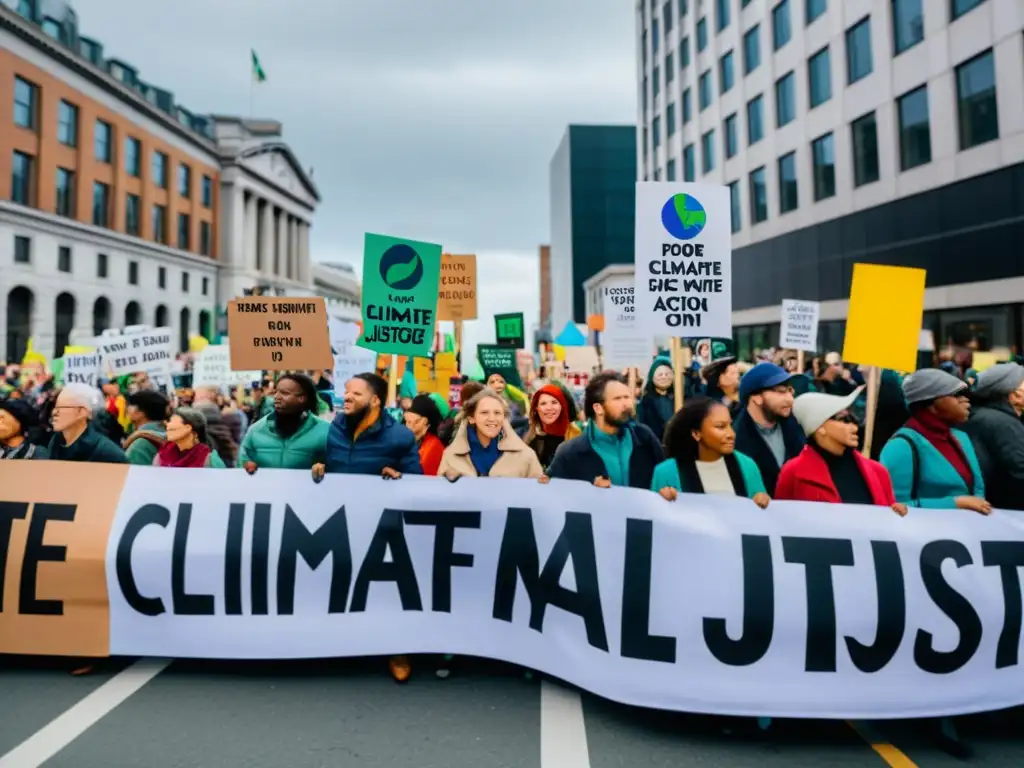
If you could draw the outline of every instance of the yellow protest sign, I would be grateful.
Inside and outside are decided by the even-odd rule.
[[[985,371],[998,363],[997,353],[991,352],[974,352],[972,356],[972,367],[979,373]]]
[[[904,372],[915,371],[923,312],[926,273],[923,269],[856,263],[854,267],[843,353],[844,361]]]
[[[456,354],[453,352],[437,352],[434,357],[434,367],[438,370],[450,370],[457,369],[457,365]]]
[[[428,358],[415,357],[414,359],[413,366],[414,376],[417,381],[424,380],[428,380],[432,378],[432,369],[431,360]]]

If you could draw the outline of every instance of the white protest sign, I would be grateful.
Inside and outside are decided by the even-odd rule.
[[[195,358],[193,370],[193,387],[226,387],[249,386],[261,379],[263,371],[232,371],[230,363],[230,348],[228,344],[206,346]]]
[[[635,296],[638,321],[652,336],[685,338],[732,337],[731,207],[728,187],[716,185],[666,182],[636,182],[635,246]]]
[[[614,276],[605,283],[602,294],[602,313],[606,326],[601,336],[603,361],[606,368],[621,370],[635,367],[643,370],[649,365],[652,358],[652,336],[648,329],[638,322],[635,301],[634,278],[626,276]]]
[[[358,324],[331,317],[328,322],[331,346],[334,359],[333,379],[336,396],[340,398],[344,396],[345,383],[357,374],[375,371],[377,353],[359,346],[357,343],[360,333]]]
[[[169,377],[170,364],[174,356],[172,352],[172,328],[159,328],[118,335],[102,336],[96,339],[96,346],[101,354],[104,373],[108,376],[115,377],[133,373],[142,372],[152,375],[163,375]]]
[[[96,388],[98,383],[102,358],[100,352],[87,353],[67,355],[63,356],[64,366],[63,378],[65,384],[81,383]]]
[[[933,330],[929,329],[921,329],[919,335],[918,351],[922,351],[931,352],[935,351],[935,339]]]
[[[819,302],[784,299],[782,303],[782,312],[779,348],[815,352],[817,348],[817,342],[820,313],[820,306]]]

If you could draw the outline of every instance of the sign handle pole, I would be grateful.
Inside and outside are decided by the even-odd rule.
[[[456,320],[454,323],[454,333],[456,348],[456,361],[457,367],[460,373],[463,373],[462,366],[462,337],[463,327],[462,320]]]
[[[684,378],[682,368],[683,357],[681,346],[681,340],[677,337],[670,338],[670,351],[674,376],[674,407],[677,412],[682,408],[684,397]]]
[[[399,359],[398,355],[392,355],[391,360],[391,364],[389,368],[388,391],[388,401],[387,406],[393,408],[397,406],[398,373]]]
[[[631,395],[635,393],[637,378],[637,369],[634,367],[630,367],[627,371],[627,375],[628,387]]]
[[[880,385],[880,370],[877,366],[873,366],[868,370],[867,383],[867,396],[865,420],[865,434],[863,456],[871,457],[871,452]]]
[[[803,374],[805,369],[805,355],[804,350],[797,350],[797,371],[799,374]]]

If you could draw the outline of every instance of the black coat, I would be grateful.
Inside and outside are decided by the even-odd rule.
[[[73,443],[69,446],[65,445],[63,433],[55,432],[49,444],[48,451],[50,460],[84,462],[115,463],[128,463],[128,459],[121,448],[90,425],[82,435]]]
[[[969,435],[978,458],[984,480],[986,499],[996,508],[1016,510],[1024,510],[1024,424],[1005,400],[994,402],[976,403],[969,420],[962,428]]]
[[[773,497],[781,469],[769,447],[758,430],[758,426],[744,408],[734,422],[736,437],[735,449],[754,460],[760,471],[768,494]],[[805,435],[793,416],[783,420],[780,424],[782,430],[787,461],[797,456],[802,450],[806,442]]]
[[[586,432],[580,436],[572,439],[559,446],[548,470],[547,475],[554,479],[580,480],[591,484],[597,477],[608,477],[607,468],[599,455],[592,446]],[[632,449],[629,465],[629,487],[650,490],[654,469],[664,458],[661,440],[645,425],[634,422],[625,428],[631,431]]]

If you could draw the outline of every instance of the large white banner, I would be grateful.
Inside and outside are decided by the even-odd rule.
[[[603,359],[605,368],[621,370],[633,367],[639,368],[643,376],[652,359],[654,350],[653,337],[648,327],[637,319],[634,280],[634,276],[616,275],[604,282],[601,312],[605,321],[605,329],[601,336]]]
[[[315,485],[306,472],[131,468],[115,515],[107,555],[111,654],[170,657],[285,658],[446,652],[497,658],[552,674],[584,689],[627,704],[704,713],[826,718],[928,717],[1007,707],[1024,703],[1020,657],[1022,607],[1019,570],[1024,564],[1024,527],[1019,516],[997,511],[990,518],[959,510],[914,510],[904,519],[883,508],[777,502],[762,511],[745,499],[685,495],[673,503],[645,490],[599,489],[578,482],[476,479],[330,477]]]
[[[639,320],[654,337],[732,338],[732,300],[731,207],[728,187],[718,185],[666,182],[637,182],[635,206],[635,295]]]

